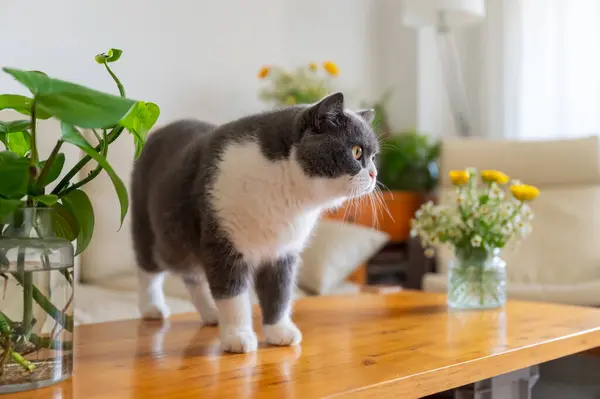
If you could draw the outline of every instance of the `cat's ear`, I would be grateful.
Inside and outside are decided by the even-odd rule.
[[[370,125],[373,121],[375,117],[375,114],[374,109],[366,109],[364,110],[360,110],[356,112],[358,116],[359,116],[364,120]]]
[[[309,114],[311,119],[310,122],[317,131],[322,127],[324,123],[328,122],[333,124],[337,124],[337,121],[344,115],[344,95],[340,92],[336,92],[324,98],[317,103],[311,106]]]

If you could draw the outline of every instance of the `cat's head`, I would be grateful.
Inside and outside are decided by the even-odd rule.
[[[377,170],[373,159],[379,150],[378,140],[371,126],[374,115],[374,110],[365,110],[354,112],[344,109],[344,97],[342,93],[336,93],[328,96],[317,103],[304,109],[299,117],[299,122],[296,126],[301,139],[296,144],[297,149],[296,156],[305,174],[311,177],[331,180],[329,184],[335,196],[350,198],[372,193],[376,185]]]

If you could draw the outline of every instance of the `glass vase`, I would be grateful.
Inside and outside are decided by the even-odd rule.
[[[0,394],[38,388],[58,382],[70,377],[73,367],[74,254],[72,245],[68,240],[57,237],[54,233],[66,220],[49,208],[21,208],[8,217],[0,220]]]
[[[506,263],[501,259],[499,250],[488,251],[478,248],[456,249],[454,258],[450,261],[448,275],[448,306],[457,309],[482,309],[502,307],[506,301]]]

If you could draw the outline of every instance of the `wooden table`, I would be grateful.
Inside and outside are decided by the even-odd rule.
[[[481,311],[447,311],[443,295],[414,292],[403,292],[387,295],[364,294],[340,297],[314,297],[300,300],[295,305],[295,320],[305,335],[301,347],[260,347],[258,352],[250,354],[222,355],[218,348],[217,327],[200,328],[195,314],[177,316],[164,325],[136,320],[82,326],[77,328],[77,356],[75,376],[70,380],[46,389],[5,396],[1,399],[68,398],[289,398],[343,397],[372,398],[415,398],[461,386],[585,350],[600,346],[600,309],[509,301],[505,309]]]

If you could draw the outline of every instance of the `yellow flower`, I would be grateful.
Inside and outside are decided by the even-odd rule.
[[[295,105],[296,103],[296,98],[290,95],[291,96],[287,96],[285,100],[285,104],[290,105]]]
[[[511,185],[510,189],[514,197],[520,201],[530,201],[536,198],[540,193],[539,189],[533,186],[528,185],[524,184],[518,185]]]
[[[317,70],[318,66],[315,62],[311,62],[309,65],[309,69],[314,72]]]
[[[271,68],[267,66],[263,66],[259,71],[258,76],[259,79],[264,79],[270,72]]]
[[[449,176],[451,180],[452,183],[457,186],[461,186],[467,184],[469,181],[469,173],[465,170],[454,170],[449,172]]]
[[[505,184],[509,181],[509,177],[507,175],[500,171],[494,170],[482,170],[481,175],[482,179],[487,182],[494,182],[498,184]]]
[[[328,73],[332,76],[338,76],[339,72],[339,70],[338,66],[334,63],[330,61],[327,61],[323,63],[323,67],[326,71]]]

